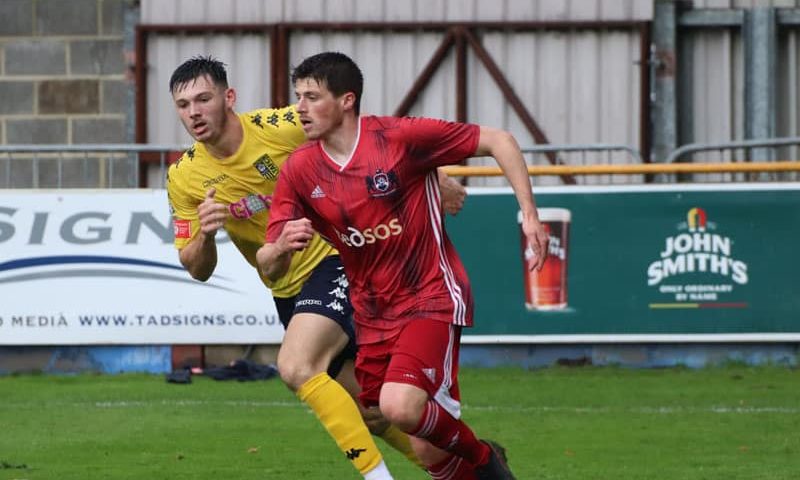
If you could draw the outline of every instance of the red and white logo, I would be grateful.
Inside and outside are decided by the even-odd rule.
[[[191,238],[191,220],[174,220],[174,236],[177,238],[186,239]]]

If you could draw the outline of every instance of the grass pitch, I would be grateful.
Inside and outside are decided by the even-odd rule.
[[[733,366],[699,370],[676,369],[638,370],[611,368],[554,368],[530,371],[518,369],[462,369],[461,378],[464,417],[480,436],[494,439],[508,447],[510,464],[519,479],[708,480],[748,479],[785,480],[800,478],[800,381],[797,369]],[[276,379],[257,382],[220,382],[196,376],[191,385],[168,385],[160,375],[88,375],[66,376],[24,375],[0,377],[0,480],[175,479],[307,479],[334,480],[359,478],[309,411]],[[429,478],[379,441],[396,480]]]

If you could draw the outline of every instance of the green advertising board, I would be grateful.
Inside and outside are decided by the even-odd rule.
[[[800,264],[800,184],[747,184],[733,185],[582,187],[543,187],[535,189],[538,207],[560,213],[568,235],[558,235],[558,225],[552,223],[549,267],[566,271],[563,304],[552,298],[559,288],[558,282],[544,287],[544,274],[532,274],[526,288],[523,247],[517,217],[517,203],[510,189],[470,189],[463,212],[446,220],[446,227],[468,270],[475,300],[475,327],[465,331],[464,342],[612,342],[641,341],[800,341],[800,282],[797,277]]]

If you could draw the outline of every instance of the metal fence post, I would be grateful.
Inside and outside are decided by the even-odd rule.
[[[657,0],[655,4],[653,31],[653,44],[651,48],[650,64],[652,69],[651,106],[652,115],[651,124],[653,142],[652,153],[652,161],[663,162],[671,151],[677,146],[676,71],[676,4],[670,0]]]
[[[745,11],[744,23],[745,63],[745,137],[749,139],[773,138],[775,134],[775,115],[777,38],[776,11],[770,7],[761,7]],[[775,159],[774,150],[765,148],[753,148],[749,160],[754,161],[769,161]]]

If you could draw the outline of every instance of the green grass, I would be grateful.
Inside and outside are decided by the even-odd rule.
[[[755,479],[776,480],[800,478],[800,381],[796,369],[732,366],[727,368],[640,370],[612,368],[558,368],[530,371],[515,369],[464,369],[461,374],[464,417],[480,436],[496,439],[508,448],[511,465],[519,479],[707,480]],[[317,479],[334,480],[359,478],[309,412],[276,380],[249,383],[221,382],[196,377],[191,385],[167,385],[161,376],[134,375],[24,376],[0,377],[0,480],[174,479]],[[396,480],[424,480],[427,476],[380,443]]]

